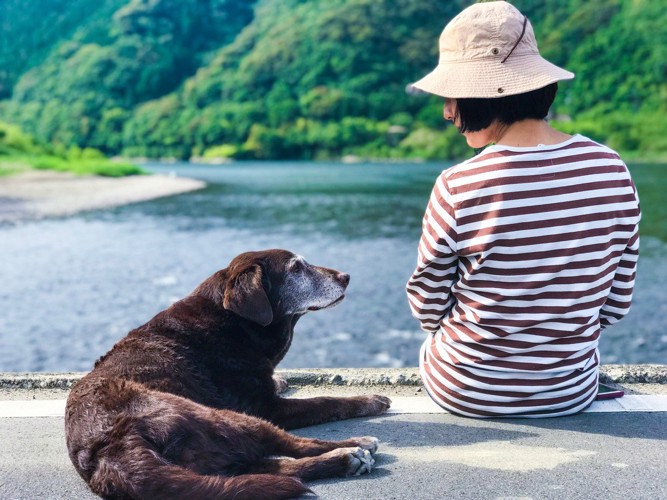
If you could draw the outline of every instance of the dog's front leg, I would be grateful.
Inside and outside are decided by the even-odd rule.
[[[384,396],[376,395],[368,396],[336,397],[320,397],[299,399],[275,398],[268,419],[277,425],[285,429],[291,429],[351,418],[377,415],[385,412],[391,406],[391,400]]]

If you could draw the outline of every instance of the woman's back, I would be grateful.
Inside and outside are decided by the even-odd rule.
[[[436,184],[426,213],[417,269],[408,283],[409,302],[423,329],[434,333],[424,344],[421,359],[422,376],[431,396],[445,408],[458,413],[479,416],[522,414],[542,415],[575,413],[588,406],[596,394],[598,369],[597,343],[601,329],[621,318],[629,310],[637,258],[639,209],[638,198],[626,167],[615,152],[584,137],[576,135],[563,143],[532,148],[490,147],[474,158],[442,173]]]

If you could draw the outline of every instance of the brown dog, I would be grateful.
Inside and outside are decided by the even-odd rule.
[[[296,437],[283,430],[349,418],[381,414],[389,408],[390,399],[378,395],[341,398],[325,397],[289,399],[278,396],[272,372],[290,347],[295,323],[306,312],[327,308],[339,303],[349,282],[348,274],[307,264],[302,258],[282,249],[240,254],[229,265],[206,280],[194,292],[130,333],[95,363],[95,368],[73,387],[67,402],[65,422],[68,451],[75,468],[95,493],[106,498],[291,498],[309,491],[300,480],[352,475],[369,471],[378,442],[374,437],[359,437],[341,441],[326,441]]]

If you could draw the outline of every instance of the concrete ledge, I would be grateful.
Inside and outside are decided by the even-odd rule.
[[[413,368],[336,368],[277,370],[277,374],[285,378],[290,386],[300,387],[309,386],[321,387],[326,386],[389,386],[418,387],[422,386],[417,367]],[[86,372],[69,372],[59,373],[37,372],[0,372],[0,389],[44,389],[67,390],[77,381],[84,376]],[[608,383],[627,384],[667,384],[667,365],[644,364],[640,365],[605,365],[601,367],[601,381]]]

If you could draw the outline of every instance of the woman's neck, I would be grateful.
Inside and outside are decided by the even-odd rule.
[[[498,126],[495,144],[513,147],[532,147],[540,145],[552,145],[561,143],[571,138],[572,136],[556,130],[551,127],[546,121],[542,120],[526,119],[507,126],[500,124]]]

